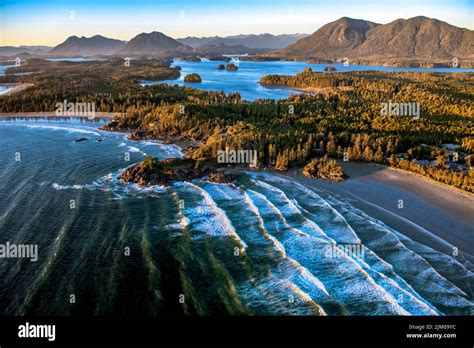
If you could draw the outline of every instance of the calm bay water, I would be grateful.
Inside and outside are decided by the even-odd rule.
[[[234,184],[218,184],[199,179],[190,183],[179,182],[169,187],[142,188],[121,182],[117,177],[121,170],[141,160],[148,154],[161,158],[182,156],[177,147],[149,141],[133,142],[126,139],[124,134],[104,132],[97,129],[104,122],[71,119],[63,121],[31,120],[0,121],[0,243],[37,244],[39,249],[38,262],[13,258],[0,260],[0,314],[114,315],[128,318],[160,315],[211,314],[316,315],[384,315],[473,314],[472,291],[473,278],[472,265],[419,244],[327,192],[310,188],[275,174],[260,172],[241,172]],[[331,251],[335,244],[364,245],[364,255],[335,255]],[[76,304],[69,304],[70,294],[75,294]],[[80,136],[88,139],[82,142],[74,142]],[[178,303],[184,294],[185,306]]]
[[[228,64],[227,62],[221,61],[213,61],[191,62],[183,61],[179,59],[175,59],[172,66],[181,66],[181,74],[180,78],[176,80],[158,81],[142,81],[143,86],[156,83],[163,83],[184,85],[199,89],[223,91],[227,93],[234,92],[239,92],[242,98],[250,101],[259,98],[263,98],[282,99],[287,98],[290,94],[300,93],[291,89],[274,87],[270,88],[264,87],[258,83],[261,77],[271,74],[288,75],[294,75],[304,70],[304,68],[310,67],[315,71],[323,71],[328,64],[310,64],[303,62],[263,62],[239,61],[239,71],[229,71],[216,69],[218,64]],[[331,64],[335,66],[338,72],[351,71],[369,71],[367,70],[402,72],[406,71],[413,72],[447,72],[451,73],[462,72],[474,72],[474,69],[434,68],[395,68],[379,66],[365,66],[355,65],[343,66],[343,64]],[[188,83],[184,82],[184,76],[191,73],[198,73],[202,79],[202,83]]]
[[[11,88],[9,88],[6,86],[4,86],[0,85],[0,95],[5,93]]]

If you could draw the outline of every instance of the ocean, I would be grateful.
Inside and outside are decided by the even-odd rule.
[[[0,259],[0,313],[14,315],[69,315],[81,317],[99,315],[132,318],[156,316],[215,315],[474,315],[473,292],[473,266],[465,259],[436,251],[407,237],[327,191],[308,187],[281,175],[263,171],[239,171],[233,184],[221,184],[200,180],[176,183],[168,187],[142,187],[121,182],[117,177],[122,170],[150,155],[163,159],[182,156],[179,147],[155,141],[129,141],[126,134],[98,130],[105,120],[63,119],[22,119],[0,121],[0,243],[38,245],[38,260],[11,257]],[[79,137],[87,140],[75,142]]]

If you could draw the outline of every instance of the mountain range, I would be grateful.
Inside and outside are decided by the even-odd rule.
[[[436,19],[420,16],[408,19],[398,19],[384,25],[363,20],[344,17],[338,20],[325,25],[310,35],[285,48],[271,53],[282,58],[301,59],[309,59],[314,58],[325,59],[346,58],[359,60],[363,59],[371,60],[410,59],[424,60],[451,59],[455,57],[474,60],[474,31],[456,27]]]
[[[140,55],[163,56],[173,55],[173,53],[191,53],[193,49],[189,46],[185,45],[170,37],[160,32],[152,32],[150,33],[142,33],[136,36],[132,39],[121,49],[114,54],[119,55]]]
[[[62,43],[50,50],[48,53],[54,55],[96,55],[100,54],[105,55],[109,55],[113,54],[125,46],[125,41],[107,38],[100,35],[96,35],[90,38],[73,36],[68,38]]]
[[[227,46],[233,46],[240,45],[248,48],[259,49],[280,49],[286,47],[309,35],[307,34],[289,34],[275,35],[267,33],[257,35],[253,34],[247,35],[241,35],[222,37],[217,36],[209,37],[186,37],[177,39],[177,41],[194,48],[198,48],[202,46],[217,45],[223,44]]]
[[[160,32],[141,33],[127,42],[97,35],[89,38],[72,36],[46,53],[47,48],[36,46],[13,47],[9,46],[0,47],[0,55],[13,55],[22,52],[32,55],[67,56],[109,55],[126,56],[147,56],[170,57],[211,54],[215,55],[248,53],[280,59],[303,60],[339,60],[346,58],[363,62],[396,62],[410,60],[432,62],[457,58],[464,61],[474,62],[474,31],[454,26],[436,19],[420,16],[407,19],[398,19],[387,24],[381,24],[359,19],[344,17],[323,26],[310,35],[302,34],[274,35],[270,34],[250,35],[240,35],[224,37],[189,37],[176,40]]]
[[[0,55],[8,56],[15,55],[22,53],[37,54],[41,54],[47,52],[53,48],[51,47],[38,45],[34,46],[33,46],[22,45],[17,47],[13,46],[1,46],[0,49]]]
[[[246,46],[240,44],[234,45],[229,45],[222,43],[214,44],[203,45],[193,49],[193,53],[200,55],[212,54],[215,55],[221,55],[244,54],[255,54],[264,53],[272,50],[260,48],[250,48]]]

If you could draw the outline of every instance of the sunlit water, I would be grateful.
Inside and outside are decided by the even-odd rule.
[[[239,70],[235,71],[218,70],[216,65],[223,64],[225,65],[229,63],[222,61],[210,61],[206,60],[199,62],[190,62],[174,59],[172,66],[181,66],[181,74],[180,78],[176,80],[158,81],[142,81],[143,86],[156,83],[163,83],[184,85],[199,89],[223,91],[227,93],[234,92],[239,92],[242,98],[248,100],[254,100],[258,98],[267,99],[265,98],[280,99],[287,98],[290,94],[301,93],[287,88],[270,87],[260,86],[259,81],[261,77],[272,74],[287,75],[294,75],[304,70],[304,68],[310,67],[315,71],[323,71],[328,64],[310,64],[303,62],[284,61],[278,62],[262,62],[242,61],[238,62]],[[331,64],[336,67],[338,72],[351,71],[365,71],[369,70],[401,72],[405,71],[414,72],[474,72],[474,69],[442,68],[397,68],[378,66],[365,66],[355,65]],[[184,82],[184,76],[191,73],[198,73],[201,77],[202,83],[188,83]]]
[[[38,244],[39,261],[9,258],[0,260],[0,314],[113,315],[126,318],[159,315],[203,314],[304,315],[403,315],[474,314],[472,295],[473,278],[472,265],[461,257],[454,258],[413,241],[329,193],[307,187],[275,174],[259,172],[241,172],[234,184],[219,184],[197,179],[191,183],[178,182],[169,187],[140,187],[122,182],[116,177],[124,168],[145,158],[148,154],[161,158],[182,156],[176,146],[147,141],[137,142],[126,140],[126,134],[104,132],[97,129],[103,122],[24,120],[0,121],[0,243]],[[336,255],[329,251],[335,244],[362,245],[365,253]],[[76,304],[68,302],[74,293]],[[88,140],[81,142],[73,141],[82,137]]]

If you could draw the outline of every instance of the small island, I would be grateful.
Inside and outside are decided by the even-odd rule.
[[[229,183],[233,182],[235,178],[231,175],[218,170],[218,166],[213,161],[198,159],[196,160],[191,158],[179,159],[174,158],[172,159],[159,160],[149,155],[145,160],[126,169],[118,177],[125,182],[136,183],[142,186],[154,185],[167,186],[178,181],[189,181],[203,178],[213,182],[224,183]]]
[[[220,54],[205,53],[202,57],[207,59],[211,61],[223,61],[228,62],[232,59],[231,58],[224,56]]]
[[[225,69],[225,65],[221,64],[219,64],[218,66],[217,64],[217,69],[220,70],[224,70]]]
[[[330,65],[329,65],[325,67],[324,70],[325,71],[329,72],[333,72],[337,70],[336,69],[334,66]]]
[[[303,169],[303,174],[308,177],[313,178],[318,178],[326,180],[339,181],[343,181],[346,176],[341,166],[334,160],[329,160],[326,154],[324,157],[318,159],[316,158],[311,160]]]
[[[236,71],[238,70],[238,66],[232,63],[228,64],[227,63],[226,70],[229,71]]]
[[[198,83],[202,82],[200,75],[196,73],[192,73],[187,75],[184,77],[184,82],[194,83]]]
[[[201,58],[200,58],[196,56],[189,56],[181,58],[181,60],[189,62],[201,62]]]

